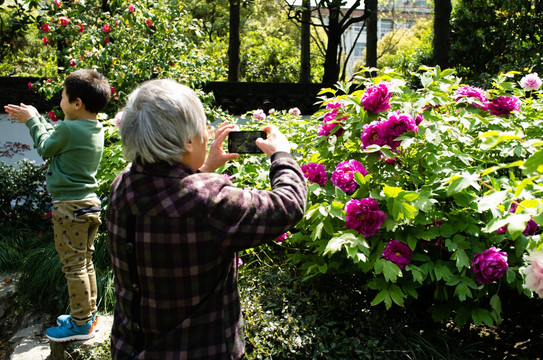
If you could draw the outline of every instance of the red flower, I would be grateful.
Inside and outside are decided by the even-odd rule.
[[[33,86],[32,82],[28,82],[28,86],[29,90],[31,90]]]
[[[49,39],[47,37],[43,37],[43,39],[42,37],[43,45],[47,46],[49,43]]]
[[[84,31],[85,29],[83,25],[82,24],[78,24],[75,26],[79,27],[79,31],[78,29],[79,33],[85,32]]]
[[[113,87],[111,87],[111,94],[115,94],[116,93],[116,89]]]
[[[145,22],[145,25],[149,27],[154,26],[154,24],[151,19],[147,19]]]
[[[72,58],[69,62],[69,65],[73,67],[77,65],[76,61],[73,59]]]
[[[43,24],[43,25],[38,28],[46,33],[50,31],[50,26],[47,24]]]
[[[63,16],[59,18],[60,24],[62,26],[67,26],[69,23],[69,19],[65,16]]]
[[[104,43],[107,44],[111,41],[110,40],[107,36],[105,39],[104,37]]]
[[[48,114],[48,116],[51,120],[55,122],[60,120],[55,116],[55,112],[54,111],[50,111]]]
[[[129,5],[128,9],[130,12],[134,12],[135,11],[135,7],[132,3],[131,5]]]
[[[105,33],[109,33],[111,31],[111,27],[107,24],[105,24],[102,28],[102,29]]]
[[[57,7],[61,7],[62,3],[61,0],[54,0],[54,4],[55,3]]]

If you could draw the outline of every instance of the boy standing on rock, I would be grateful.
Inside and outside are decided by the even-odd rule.
[[[23,104],[4,106],[5,111],[13,118],[27,125],[39,155],[50,160],[46,181],[47,188],[53,199],[52,217],[55,240],[55,246],[63,265],[62,269],[66,277],[70,302],[70,315],[60,315],[57,320],[58,326],[46,329],[46,336],[53,341],[85,340],[94,337],[94,326],[97,320],[96,312],[97,288],[92,256],[94,251],[94,239],[100,224],[101,203],[95,192],[98,186],[95,176],[102,156],[104,137],[102,124],[97,120],[97,114],[105,108],[111,96],[111,89],[106,78],[95,70],[77,70],[69,75],[65,80],[60,106],[65,116],[65,120],[55,127],[40,116],[35,107]]]

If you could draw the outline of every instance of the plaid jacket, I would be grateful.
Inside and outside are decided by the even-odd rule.
[[[108,213],[108,225],[112,265],[115,277],[116,306],[112,334],[112,359],[191,359],[238,359],[243,355],[245,344],[237,281],[237,252],[275,239],[297,223],[304,214],[307,194],[306,181],[298,165],[288,153],[276,153],[272,158],[270,173],[272,191],[244,190],[233,186],[224,175],[194,172],[183,165],[174,167],[163,164],[143,167],[131,163],[113,182]]]

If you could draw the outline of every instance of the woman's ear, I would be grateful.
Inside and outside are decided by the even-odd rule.
[[[188,141],[185,145],[185,153],[191,153],[193,150],[193,146],[192,139]]]

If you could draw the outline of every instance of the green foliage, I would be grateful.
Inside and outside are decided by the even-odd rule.
[[[101,1],[89,1],[70,3],[62,2],[60,7],[53,2],[44,3],[36,24],[40,27],[39,36],[48,39],[40,46],[55,49],[60,73],[34,85],[48,99],[61,92],[64,77],[70,72],[80,68],[93,68],[105,75],[111,83],[113,98],[106,111],[111,117],[122,106],[127,95],[141,82],[154,78],[173,78],[194,88],[200,88],[205,82],[218,79],[225,74],[224,66],[214,58],[203,53],[207,42],[203,39],[198,23],[188,16],[181,3],[174,1],[162,1],[151,3],[142,1],[126,2],[117,1],[109,2],[104,9]],[[42,25],[47,25],[49,29],[44,29]]]
[[[0,247],[0,271],[12,270],[20,266],[25,256],[28,244],[37,239],[48,238],[50,230],[50,218],[47,214],[50,210],[51,199],[45,188],[45,177],[46,167],[42,165],[37,165],[28,160],[21,160],[14,166],[8,166],[5,162],[0,163],[0,229],[2,229]]]
[[[432,311],[437,321],[454,315],[458,326],[471,321],[478,325],[499,323],[501,319],[500,288],[512,289],[527,295],[519,268],[524,265],[522,257],[527,250],[542,247],[541,235],[529,236],[522,234],[530,217],[541,226],[543,213],[541,168],[542,136],[542,91],[524,93],[513,79],[521,79],[518,73],[503,74],[494,80],[494,87],[488,90],[489,100],[504,95],[517,97],[521,102],[520,111],[514,111],[510,117],[498,117],[456,98],[454,91],[462,84],[451,70],[425,68],[411,75],[422,85],[417,89],[410,88],[400,74],[388,71],[372,79],[361,79],[366,87],[382,82],[389,82],[393,89],[390,111],[377,114],[363,109],[360,100],[364,90],[349,91],[350,86],[338,84],[338,89],[323,89],[324,107],[308,120],[282,122],[279,118],[269,117],[266,121],[276,122],[297,146],[296,155],[302,164],[316,162],[324,165],[330,176],[339,162],[355,158],[367,168],[369,176],[357,176],[358,190],[352,195],[346,194],[329,181],[325,187],[309,183],[309,200],[305,216],[283,245],[290,260],[300,266],[309,278],[321,273],[358,272],[375,275],[366,280],[365,285],[374,295],[373,306],[382,304],[388,309],[394,305],[405,306],[418,296],[423,289],[430,288],[433,295]],[[416,132],[403,134],[400,152],[375,145],[362,150],[360,138],[365,125],[385,118],[393,111],[423,116],[424,120]],[[379,232],[368,238],[346,227],[344,206],[351,199],[367,198],[374,198],[388,217]],[[471,265],[474,255],[492,246],[498,247],[508,254],[509,269],[506,275],[492,284],[482,285],[476,282]],[[344,106],[343,134],[339,136],[318,136],[316,129],[328,111],[324,105],[340,101]],[[403,242],[414,252],[411,262],[404,271],[381,255],[388,241],[394,239]],[[253,179],[259,179],[263,170],[256,171],[243,164],[236,173],[252,172]],[[520,204],[516,214],[507,212],[513,203]],[[506,225],[508,231],[501,235],[495,231]]]
[[[450,55],[451,65],[458,69],[459,76],[471,79],[476,84],[489,86],[493,74],[515,70],[543,73],[542,62],[543,55],[540,44],[542,40],[543,29],[541,21],[543,14],[543,6],[540,1],[534,0],[527,1],[523,0],[498,1],[492,0],[482,0],[468,1],[460,0],[454,5],[451,21],[451,50]]]

